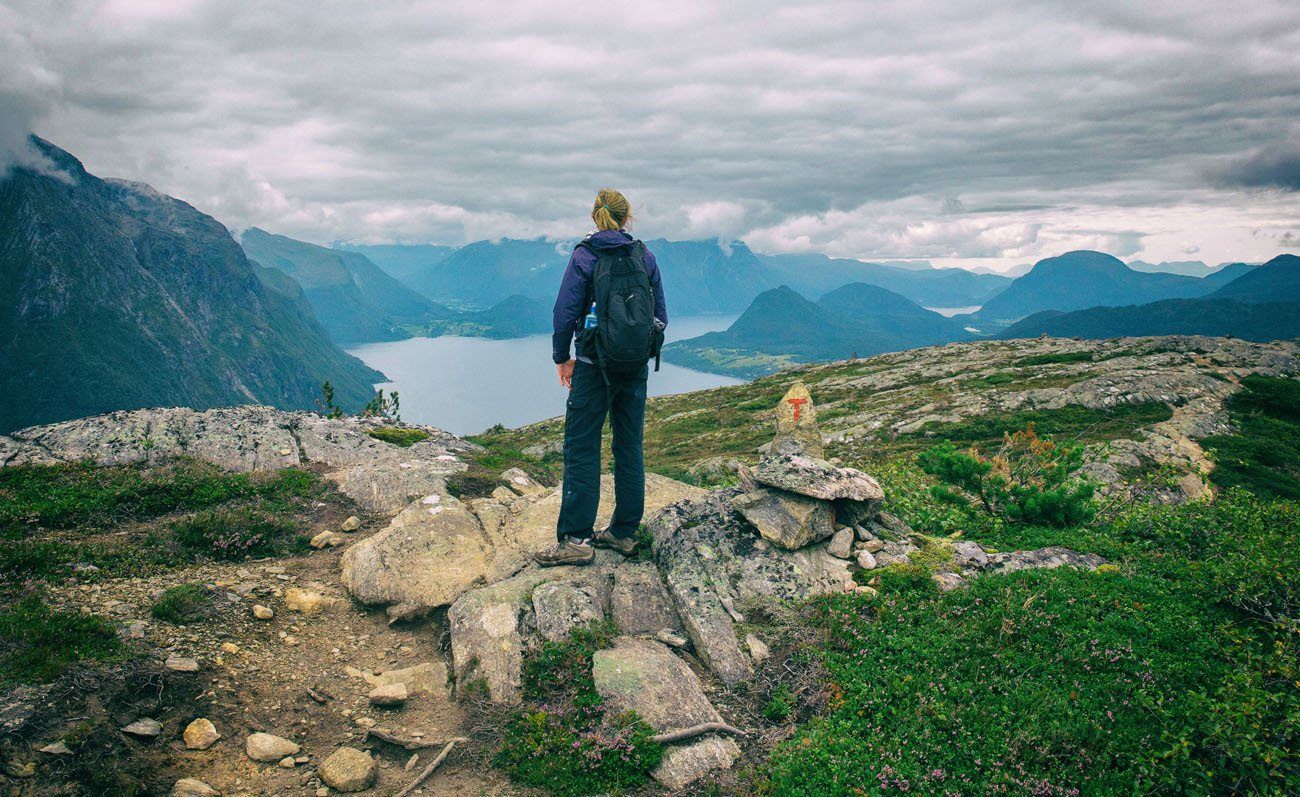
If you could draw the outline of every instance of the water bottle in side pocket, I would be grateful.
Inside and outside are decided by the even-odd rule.
[[[596,312],[596,303],[592,302],[590,309],[584,320],[583,328],[588,330],[597,328],[598,322]]]

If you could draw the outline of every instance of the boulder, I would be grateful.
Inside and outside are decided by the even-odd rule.
[[[381,707],[398,707],[404,704],[409,697],[409,690],[404,683],[399,681],[378,686],[370,691],[368,698],[370,705]]]
[[[791,454],[820,458],[824,457],[824,444],[816,418],[816,408],[806,387],[801,381],[795,381],[776,406],[776,433],[768,451],[774,455]]]
[[[824,460],[801,455],[775,455],[763,458],[752,472],[753,479],[762,484],[810,497],[829,501],[839,499],[862,502],[880,502],[884,499],[883,491],[876,479],[857,469],[837,467]]]
[[[538,585],[533,591],[532,600],[538,632],[547,640],[557,642],[567,638],[573,629],[590,624],[603,618],[603,614],[591,590],[566,582],[549,582]]]
[[[296,755],[301,749],[299,745],[285,738],[262,732],[253,732],[246,739],[246,754],[251,760],[262,763],[277,762],[287,756]]]
[[[346,540],[342,535],[333,531],[326,530],[312,537],[309,543],[312,548],[321,549],[328,547],[336,547],[343,544]]]
[[[618,566],[614,571],[614,581],[610,598],[610,618],[622,634],[631,635],[657,635],[662,631],[677,632],[681,630],[681,623],[667,593],[657,568],[650,562],[630,562]]]
[[[356,599],[369,604],[406,604],[413,608],[446,606],[477,585],[502,581],[530,565],[531,552],[553,544],[562,493],[558,486],[539,497],[524,499],[507,490],[511,503],[488,499],[473,500],[469,507],[449,495],[431,494],[399,513],[385,530],[348,548],[341,559],[343,582]],[[650,472],[646,477],[646,517],[681,499],[703,495],[702,490]],[[612,476],[601,477],[601,504],[597,524],[609,522],[614,502]]]
[[[492,700],[499,702],[517,702],[520,696],[523,647],[528,630],[523,620],[533,603],[534,591],[545,583],[571,585],[591,597],[592,605],[600,607],[608,604],[608,585],[612,580],[612,572],[623,557],[610,551],[598,550],[593,565],[544,568],[530,567],[507,579],[467,592],[453,603],[448,613],[454,676],[458,689],[473,681],[483,681]]]
[[[612,648],[594,653],[592,672],[596,690],[606,700],[608,707],[621,711],[631,710],[659,733],[709,722],[719,722],[723,719],[705,695],[698,678],[685,663],[662,644],[650,640],[621,637],[616,639]],[[705,776],[714,769],[728,768],[741,753],[734,740],[710,735],[669,747],[653,776],[668,789],[678,790]]]
[[[366,752],[350,747],[341,747],[319,764],[318,773],[321,780],[329,787],[345,793],[359,792],[371,788],[377,780],[378,770],[376,761]]]
[[[402,510],[383,531],[353,545],[344,552],[341,562],[343,584],[356,599],[367,604],[409,604],[432,607],[447,605],[472,586],[494,574],[494,548],[473,513],[454,497],[433,493]]]
[[[779,490],[768,489],[748,492],[736,497],[731,504],[758,530],[762,537],[787,550],[796,550],[809,544],[831,536],[834,532],[830,505],[826,502]]]
[[[732,501],[743,492],[738,487],[713,492],[700,499],[676,504],[651,520],[646,527],[654,539],[654,552],[672,603],[697,654],[721,680],[733,685],[752,676],[750,657],[743,651],[734,626],[741,618],[735,606],[752,599],[801,600],[820,594],[843,591],[850,580],[850,563],[829,555],[824,546],[808,546],[791,552],[754,535],[752,526],[733,511]]]
[[[544,496],[550,492],[550,488],[539,483],[521,469],[516,466],[503,471],[500,475],[500,480],[512,491],[521,497],[530,498]]]
[[[1106,563],[1099,555],[1091,553],[1083,553],[1059,546],[1050,546],[1042,549],[988,554],[988,565],[984,568],[986,572],[999,572],[1006,573],[1029,569],[1050,569],[1065,566],[1093,570]]]
[[[834,534],[827,548],[829,554],[841,559],[848,559],[852,554],[854,535],[853,529],[847,528],[842,528]]]
[[[360,528],[361,522],[359,517],[352,515],[347,518],[341,523],[340,528],[341,531],[350,533],[356,531]]]
[[[198,718],[190,722],[183,732],[183,740],[187,749],[206,750],[216,743],[221,737],[219,733],[212,722],[205,718]]]

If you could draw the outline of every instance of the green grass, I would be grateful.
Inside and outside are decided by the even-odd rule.
[[[502,472],[511,468],[519,468],[542,485],[554,485],[558,483],[560,470],[558,456],[550,456],[541,461],[525,456],[516,445],[510,431],[498,425],[467,439],[481,446],[483,450],[468,452],[462,455],[468,466],[465,471],[447,476],[446,481],[449,492],[462,499],[488,496],[502,484],[500,477]]]
[[[367,434],[372,438],[404,448],[408,448],[428,438],[430,433],[420,429],[396,427],[379,427],[368,431]]]
[[[1055,410],[1028,410],[979,416],[956,422],[929,422],[916,432],[901,436],[905,439],[938,438],[966,445],[986,445],[1000,442],[1004,434],[1022,429],[1032,423],[1039,434],[1092,442],[1108,440],[1130,434],[1134,428],[1161,422],[1172,417],[1172,408],[1158,401],[1138,404],[1122,404],[1111,408],[1099,409],[1078,405],[1069,405]]]
[[[1216,466],[1211,475],[1212,482],[1223,487],[1240,486],[1259,495],[1300,499],[1300,380],[1249,376],[1242,380],[1243,389],[1228,399],[1227,406],[1236,434],[1207,437],[1199,442],[1212,454]]]
[[[154,618],[175,624],[186,624],[204,619],[211,607],[211,598],[201,585],[190,583],[170,587],[163,592],[151,608],[151,614]]]
[[[940,595],[922,562],[882,569],[879,597],[841,596],[813,601],[806,609],[808,620],[824,630],[815,648],[826,670],[832,699],[827,710],[777,749],[759,780],[764,793],[776,795],[921,794],[1293,794],[1300,788],[1300,635],[1292,624],[1300,609],[1300,505],[1233,492],[1212,504],[1132,507],[1109,521],[1063,530],[1002,523],[959,508],[934,505],[912,464],[900,463],[882,473],[893,510],[921,527],[956,527],[988,547],[1005,550],[1059,544],[1100,552],[1118,565],[1095,573],[1065,569],[974,578],[968,588]]]
[[[129,652],[114,628],[102,618],[51,609],[38,595],[28,595],[0,610],[0,688],[23,682],[47,682],[55,679],[72,666],[85,661],[111,662],[124,660]]]
[[[19,466],[0,469],[0,586],[21,584],[26,579],[58,580],[68,576],[76,564],[98,567],[98,576],[139,576],[206,558],[229,558],[298,549],[291,518],[320,502],[338,499],[315,473],[291,468],[272,473],[227,473],[212,465],[184,459],[152,464],[136,464],[96,468],[86,464],[49,466]]]

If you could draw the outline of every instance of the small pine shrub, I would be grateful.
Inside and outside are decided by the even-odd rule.
[[[1003,516],[1012,521],[1059,526],[1078,525],[1094,517],[1094,484],[1075,475],[1082,464],[1083,446],[1077,443],[1059,444],[1048,438],[1039,437],[1031,424],[1023,430],[1006,435],[997,454],[987,458],[975,448],[960,452],[949,440],[919,455],[918,462],[923,471],[943,482],[931,488],[934,498],[946,502],[974,502],[990,514]]]
[[[154,618],[175,624],[185,624],[205,619],[211,606],[210,596],[199,584],[188,583],[171,587],[165,590],[152,607],[151,614]]]

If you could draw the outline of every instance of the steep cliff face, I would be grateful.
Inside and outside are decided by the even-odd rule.
[[[0,182],[0,430],[125,408],[180,404],[199,408],[242,403],[263,403],[288,408],[309,408],[325,380],[333,382],[341,405],[359,406],[382,376],[337,348],[303,304],[267,288],[223,224],[184,203],[142,184],[95,178],[69,153],[37,138],[34,142],[51,162],[45,169],[17,168]]]

